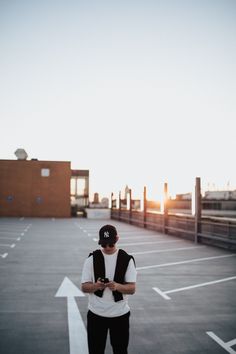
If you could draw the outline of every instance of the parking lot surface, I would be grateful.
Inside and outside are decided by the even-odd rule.
[[[131,326],[129,354],[169,354],[173,353],[200,354],[236,353],[236,253],[214,247],[197,244],[182,239],[111,220],[90,220],[82,218],[66,219],[0,218],[0,354],[83,354],[88,299],[80,290],[80,282],[83,263],[90,252],[98,248],[98,231],[105,223],[111,223],[116,226],[120,237],[118,246],[124,249],[135,257],[138,273],[136,293],[128,298],[131,309]],[[106,354],[112,353],[108,340]]]

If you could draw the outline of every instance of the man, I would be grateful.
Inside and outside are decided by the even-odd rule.
[[[130,310],[127,299],[129,294],[135,294],[136,276],[136,271],[133,257],[129,255],[123,250],[117,248],[117,242],[119,239],[116,228],[112,225],[104,225],[99,231],[99,242],[101,249],[93,252],[85,261],[82,273],[81,287],[82,291],[89,294],[87,321],[88,345],[90,354],[104,354],[108,330],[110,334],[110,339],[114,354],[127,354],[129,339],[129,324]]]

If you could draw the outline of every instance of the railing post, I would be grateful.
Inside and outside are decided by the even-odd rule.
[[[146,186],[144,186],[143,195],[143,227],[145,228],[147,227],[146,223],[147,211],[147,199]]]
[[[111,194],[111,204],[110,208],[112,211],[113,207],[113,191]]]
[[[168,223],[168,207],[167,203],[168,199],[168,183],[165,182],[164,185],[164,193],[163,210],[163,232],[164,234],[168,234],[168,227],[167,229]]]
[[[196,177],[195,188],[195,235],[194,242],[197,243],[198,243],[198,235],[201,231],[201,181],[200,177]]]
[[[121,190],[119,193],[119,220],[121,220]]]
[[[129,203],[130,201],[129,210],[129,222],[131,225],[132,221],[132,191],[133,190],[129,189]]]

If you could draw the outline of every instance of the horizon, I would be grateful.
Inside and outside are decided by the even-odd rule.
[[[102,197],[110,197],[111,193],[117,194],[128,185],[137,196],[142,194],[143,186],[147,186],[150,197],[157,199],[162,192],[164,183],[168,183],[170,195],[179,194],[193,191],[196,176],[201,177],[203,191],[208,187],[222,189],[228,186],[236,190],[236,171],[234,163],[236,120],[236,2],[232,0],[164,1],[143,1],[123,0],[119,2],[103,0],[98,3],[94,1],[44,1],[33,3],[28,0],[0,2],[0,41],[1,53],[0,62],[1,72],[0,93],[3,101],[0,107],[1,127],[0,159],[13,159],[16,148],[24,148],[31,159],[71,161],[71,169],[88,169],[90,173],[90,196],[97,192]]]
[[[101,196],[99,192],[94,192],[93,194],[89,193],[89,201],[92,202],[95,194],[99,194],[98,195],[100,201],[100,203],[103,198],[106,198],[110,200],[111,196],[112,193],[114,198],[115,199],[119,198],[119,193],[121,193],[121,197],[124,199],[125,198],[125,194],[127,189],[131,189],[133,194],[132,186],[128,186],[127,184],[117,192],[116,193],[112,192],[107,196]],[[201,193],[203,197],[208,192],[235,192],[236,190],[236,189],[230,188],[230,181],[228,181],[227,186],[226,186],[222,188],[218,188],[213,182],[212,184],[208,183],[206,189],[201,188]],[[53,161],[51,160],[39,160],[36,158],[28,159],[28,155],[27,158],[23,158],[7,159],[0,159],[0,160],[19,161],[26,161],[28,162],[33,161],[37,161],[41,162],[46,161]],[[189,194],[192,195],[194,187],[191,191],[186,191],[182,193],[177,192],[173,194],[167,193],[169,199],[173,199],[177,198],[177,196],[185,195]],[[160,202],[163,200],[164,190],[164,184],[163,186],[163,190],[159,194],[159,199],[153,195],[148,199],[149,201]],[[142,199],[143,191],[145,187],[146,189],[147,197],[149,193],[149,189],[147,185],[143,185],[143,189],[140,193],[140,195],[136,195],[134,199]],[[82,191],[84,185],[83,180],[81,180],[81,184],[79,184],[78,189],[79,187]],[[54,161],[52,162],[67,162],[71,163],[71,161],[52,160]],[[200,179],[202,185],[202,180],[200,176],[198,176]],[[168,184],[167,185],[169,188],[168,182],[164,182]],[[195,182],[197,177],[196,177],[194,181],[195,184]],[[24,150],[26,150],[22,148],[18,148]]]

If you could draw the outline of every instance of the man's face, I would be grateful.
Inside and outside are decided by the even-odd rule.
[[[101,246],[103,250],[104,253],[107,254],[113,254],[116,250],[116,243],[104,243],[106,244],[101,244]]]

